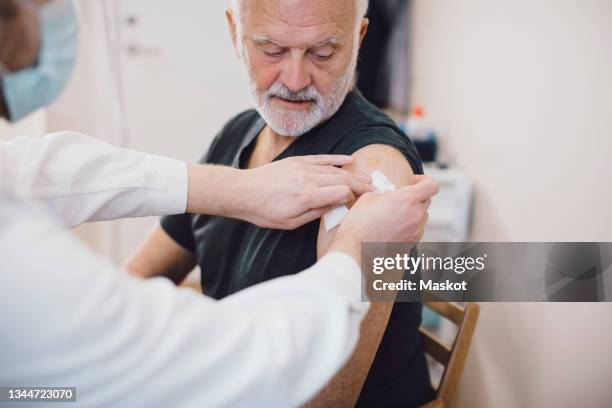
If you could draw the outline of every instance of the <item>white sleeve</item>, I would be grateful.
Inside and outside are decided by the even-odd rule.
[[[0,180],[4,188],[39,201],[68,226],[75,226],[88,221],[99,221],[119,218],[182,213],[186,211],[188,182],[186,163],[179,161],[119,148],[96,140],[85,135],[73,132],[57,132],[38,138],[17,137],[5,142],[0,142]]]
[[[218,302],[188,289],[178,289],[163,278],[141,281],[120,272],[111,263],[93,254],[40,212],[33,210],[22,200],[0,193],[0,278],[0,321],[2,325],[0,340],[0,367],[11,367],[0,371],[0,383],[21,386],[77,386],[77,406],[233,406],[291,407],[305,403],[339,370],[349,357],[357,341],[360,323],[369,306],[361,300],[359,267],[348,255],[331,253],[310,269],[295,276],[279,278],[247,289]]]

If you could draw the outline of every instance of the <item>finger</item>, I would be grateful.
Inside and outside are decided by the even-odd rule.
[[[322,218],[325,214],[333,209],[332,205],[327,207],[324,207],[310,210],[299,216],[292,219],[291,222],[294,229],[298,228],[306,224],[318,219]]]
[[[340,185],[344,185],[349,187],[355,196],[360,196],[366,193],[375,191],[372,185],[357,178],[349,172],[345,174],[340,174],[322,173],[317,176],[315,180],[317,186],[322,187]]]
[[[346,165],[352,162],[353,158],[347,155],[312,155],[308,156],[300,156],[296,159],[303,163],[315,165],[340,166]]]
[[[319,187],[310,192],[306,202],[308,209],[317,209],[322,207],[343,205],[344,204],[349,204],[355,201],[355,196],[350,188],[345,185],[335,185],[331,186]]]
[[[367,183],[373,183],[372,177],[364,173],[356,171],[354,172],[341,168],[332,166],[317,166],[313,168],[315,168],[318,173],[329,174],[336,174],[355,177]]]
[[[409,180],[409,185],[413,185],[418,183],[431,177],[424,175],[412,175]]]
[[[439,186],[437,182],[430,178],[426,178],[411,186],[405,187],[403,190],[408,194],[412,195],[415,200],[419,202],[426,201],[430,199],[439,192]]]

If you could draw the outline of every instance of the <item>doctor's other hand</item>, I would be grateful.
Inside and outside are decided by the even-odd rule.
[[[189,165],[189,194],[187,211],[191,213],[202,213],[240,219],[254,224],[260,227],[291,230],[318,219],[335,206],[343,204],[351,204],[358,197],[373,190],[371,177],[363,174],[354,174],[336,166],[343,166],[352,162],[352,157],[341,155],[318,155],[312,156],[291,157],[247,170],[240,170],[225,166]]]
[[[360,263],[360,250],[362,242],[392,242],[415,243],[422,238],[428,218],[428,211],[432,197],[438,193],[439,189],[438,183],[429,177],[425,176],[414,176],[412,180],[413,184],[388,193],[367,193],[357,200],[338,228],[329,251],[341,251],[349,254]]]
[[[335,155],[318,155],[312,156],[291,157],[245,171],[242,180],[242,203],[238,217],[264,228],[294,229],[320,218],[335,206],[343,204],[352,204],[360,195],[373,191],[371,176],[363,174],[354,174],[337,166],[349,164],[352,160],[351,156]]]

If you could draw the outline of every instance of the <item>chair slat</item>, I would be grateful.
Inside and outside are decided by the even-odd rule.
[[[438,392],[439,398],[444,402],[446,406],[450,407],[455,403],[456,394],[472,340],[479,313],[479,305],[474,303],[468,303],[465,308],[463,323],[459,328],[454,344],[450,360],[443,375]]]
[[[456,303],[446,302],[424,302],[424,305],[444,317],[450,320],[458,326],[462,324],[464,313],[464,309]]]
[[[436,336],[421,326],[420,331],[422,338],[423,345],[425,352],[441,364],[445,366],[447,365],[451,355],[451,349],[442,343],[442,341]]]
[[[458,327],[458,332],[451,348],[447,346],[438,338],[427,330],[421,327],[422,342],[425,352],[445,367],[437,392],[437,398],[426,405],[427,408],[440,407],[451,408],[454,404],[459,383],[465,364],[479,314],[479,305],[474,303],[467,303],[465,307],[455,303],[431,302],[424,302],[426,306],[446,318],[454,322]]]

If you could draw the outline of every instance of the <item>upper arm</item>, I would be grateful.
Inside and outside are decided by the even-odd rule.
[[[351,358],[343,368],[330,382],[323,391],[316,396],[308,405],[309,408],[340,405],[351,406],[355,405],[385,330],[394,302],[377,302],[372,305],[361,326],[360,338],[354,353]],[[410,164],[403,154],[393,147],[387,145],[373,144],[356,151],[353,155],[353,162],[345,167],[348,171],[369,174],[375,170],[382,171],[395,186],[400,187],[408,185],[414,173]],[[327,251],[333,239],[336,229],[329,232],[325,230],[323,221],[321,221],[319,231],[317,246],[318,257],[323,256]]]
[[[132,275],[145,278],[160,276],[166,277],[178,284],[192,271],[196,264],[196,259],[195,254],[176,243],[159,224],[154,229],[145,239],[138,249],[124,265],[125,269]]]
[[[399,188],[408,185],[414,173],[410,164],[404,155],[397,149],[388,145],[377,144],[373,144],[362,148],[353,153],[353,162],[343,168],[349,171],[369,174],[376,170],[378,170],[385,174],[390,181]],[[327,251],[333,239],[336,229],[327,232],[321,219],[319,230],[317,245],[317,254],[318,258],[322,257]]]

